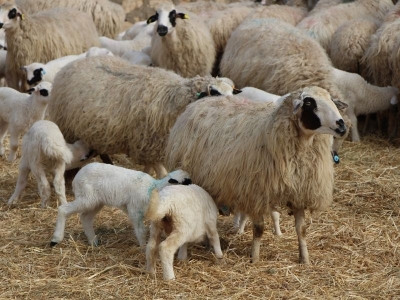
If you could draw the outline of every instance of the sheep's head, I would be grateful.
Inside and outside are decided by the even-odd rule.
[[[192,184],[192,182],[189,174],[186,172],[182,170],[178,170],[171,172],[166,176],[170,179],[168,179],[168,183],[172,184],[176,184],[187,185]]]
[[[18,27],[19,21],[24,19],[24,15],[20,9],[15,5],[9,3],[3,4],[5,5],[0,6],[0,28],[9,29]]]
[[[317,133],[330,134],[336,137],[341,137],[345,135],[347,131],[343,118],[340,114],[337,106],[342,108],[348,105],[339,101],[333,101],[329,93],[325,90],[321,88],[313,86],[314,87],[307,87],[292,95],[292,97],[288,96],[292,101],[294,119],[297,119],[300,128],[303,132],[311,134]]]
[[[177,13],[173,4],[167,3],[162,3],[158,8],[155,15],[151,16],[147,21],[147,24],[149,24],[157,21],[157,33],[161,36],[165,36],[173,31],[176,25],[176,18],[184,19],[188,19],[190,17],[186,14],[182,13]]]
[[[48,102],[50,98],[50,93],[52,89],[52,84],[49,82],[44,81],[44,82],[39,83],[38,85],[28,90],[29,93],[31,94],[35,94],[38,96],[40,96],[41,102],[48,103]]]
[[[194,85],[197,91],[196,92],[197,99],[200,99],[204,97],[211,96],[230,95],[237,94],[241,92],[240,90],[234,88],[233,83],[230,79],[226,78],[220,78],[204,77],[196,76],[191,80],[194,80]]]
[[[27,78],[27,82],[29,85],[33,85],[38,83],[42,81],[44,74],[46,74],[45,69],[45,65],[41,63],[32,63],[32,64],[25,66],[21,66],[21,70],[26,72]]]

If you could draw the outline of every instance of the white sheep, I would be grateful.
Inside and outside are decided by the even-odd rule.
[[[26,72],[27,81],[28,85],[34,85],[42,81],[53,83],[56,75],[64,66],[73,61],[87,57],[98,56],[104,55],[113,56],[110,50],[103,48],[95,47],[91,47],[88,51],[78,55],[70,55],[55,59],[48,62],[46,64],[35,62],[25,66],[22,66],[21,69]]]
[[[56,76],[49,111],[50,119],[59,126],[67,141],[73,141],[80,139],[99,154],[111,154],[126,153],[134,163],[145,165],[158,165],[163,164],[165,145],[170,130],[179,114],[192,102],[196,101],[201,96],[218,94],[233,95],[233,87],[221,79],[209,77],[195,77],[191,79],[186,79],[168,70],[137,65],[131,65],[124,60],[117,57],[99,56],[73,62],[64,67]],[[156,166],[158,179],[166,175],[164,168]]]
[[[126,51],[121,57],[121,58],[126,60],[131,64],[141,65],[150,66],[152,65],[151,57],[142,51]]]
[[[87,13],[92,18],[99,35],[113,38],[117,36],[124,24],[126,14],[122,6],[112,1],[104,0],[84,0],[86,1],[78,0],[16,0],[16,4],[27,13],[36,13],[45,10],[58,7],[75,9]],[[81,30],[87,30],[84,26]]]
[[[170,133],[166,151],[167,166],[173,168],[179,165],[192,174],[192,180],[202,186],[214,199],[217,204],[224,204],[250,216],[253,223],[252,261],[256,263],[259,259],[260,244],[264,228],[264,215],[272,210],[288,206],[294,215],[299,244],[300,263],[308,263],[309,259],[305,236],[305,209],[312,211],[321,211],[327,209],[332,202],[334,177],[331,156],[331,135],[339,137],[345,134],[346,128],[343,120],[332,99],[327,91],[318,87],[307,87],[294,92],[274,103],[262,102],[255,102],[239,96],[225,96],[198,101],[190,105],[178,118]]]
[[[65,225],[67,218],[73,214],[80,213],[81,222],[88,240],[89,244],[98,246],[98,239],[94,232],[93,225],[94,218],[103,206],[114,206],[126,212],[134,228],[137,240],[142,247],[146,242],[146,232],[143,221],[148,207],[151,194],[153,189],[161,189],[168,185],[175,184],[191,184],[190,176],[186,172],[179,170],[170,173],[164,178],[157,180],[145,173],[116,166],[107,164],[95,163],[90,163],[81,169],[75,177],[72,184],[75,200],[58,207],[58,213],[56,227],[51,242],[52,247],[63,240],[64,236]]]
[[[25,91],[26,74],[20,68],[33,62],[46,63],[51,60],[68,55],[80,54],[86,51],[91,47],[99,45],[96,28],[91,18],[85,13],[77,11],[73,9],[61,8],[57,8],[40,12],[32,15],[26,13],[11,2],[0,6],[0,28],[3,27],[6,33],[7,49],[8,49],[6,60],[6,77],[8,86],[21,91]],[[21,82],[24,86],[19,86]]]
[[[27,131],[33,123],[44,118],[46,108],[50,99],[49,95],[52,89],[52,84],[48,82],[43,82],[31,90],[32,91],[32,95],[21,93],[11,88],[5,87],[0,88],[0,156],[3,156],[5,152],[4,145],[4,138],[8,129],[10,136],[10,152],[8,156],[8,161],[14,161],[16,158],[16,152],[18,148],[18,142],[19,136]]]
[[[153,190],[145,218],[151,220],[151,224],[150,235],[146,249],[146,268],[149,273],[155,273],[156,259],[158,250],[160,256],[164,280],[170,280],[175,278],[173,267],[174,254],[179,249],[178,260],[187,260],[187,247],[189,242],[201,242],[206,236],[213,247],[217,259],[223,259],[217,227],[218,209],[210,195],[202,188],[193,184],[189,185],[167,186],[159,191]],[[166,239],[161,242],[161,237],[163,232],[167,235]]]
[[[202,76],[210,75],[214,64],[216,53],[213,39],[209,30],[205,23],[194,14],[188,15],[177,11],[172,3],[162,3],[157,9],[156,14],[150,17],[147,22],[149,23],[156,22],[156,24],[151,41],[150,55],[153,65],[173,71],[185,78],[191,78],[197,75]]]
[[[45,120],[41,120],[34,123],[24,136],[22,140],[22,157],[19,166],[19,174],[15,191],[8,201],[8,205],[16,204],[28,182],[29,173],[32,172],[37,181],[42,207],[46,206],[51,195],[50,186],[46,176],[46,171],[51,172],[53,176],[53,185],[56,193],[61,204],[67,204],[65,193],[65,187],[64,174],[65,170],[76,168],[91,156],[91,151],[80,141],[70,144],[66,143],[57,125],[50,121]]]
[[[369,84],[358,74],[354,73],[349,73],[335,68],[333,71],[335,81],[344,96],[344,100],[348,106],[345,112],[351,120],[352,126],[351,131],[352,141],[356,142],[360,141],[360,138],[357,126],[357,116],[364,114],[375,113],[389,109],[393,105],[398,105],[398,99],[399,89],[395,87],[380,87]]]

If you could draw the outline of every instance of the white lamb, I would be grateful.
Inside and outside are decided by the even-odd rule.
[[[11,88],[5,87],[0,88],[0,156],[3,156],[5,151],[3,142],[7,131],[8,130],[10,134],[10,152],[8,156],[8,161],[14,161],[16,158],[16,152],[18,148],[18,139],[20,135],[25,133],[33,123],[44,118],[46,108],[50,98],[49,95],[52,88],[52,84],[48,82],[43,82],[31,89],[32,93],[31,95],[21,93]]]
[[[241,93],[239,95],[242,97],[248,98],[248,99],[259,102],[259,101],[272,102],[276,102],[282,96],[280,96],[266,92],[263,90],[253,87],[245,87],[241,89]]]
[[[152,61],[149,55],[145,53],[142,51],[136,51],[132,50],[124,53],[121,58],[127,60],[129,63],[137,65],[141,65],[150,66],[152,65]]]
[[[191,184],[190,176],[186,172],[179,170],[170,173],[164,178],[157,180],[145,173],[116,166],[107,164],[95,163],[91,163],[82,168],[77,174],[72,183],[75,199],[75,201],[59,206],[58,211],[57,222],[54,234],[51,243],[52,247],[63,240],[66,220],[71,215],[77,213],[81,213],[80,218],[86,235],[88,239],[89,244],[98,245],[98,239],[94,232],[93,225],[94,218],[104,205],[117,207],[127,213],[129,218],[133,225],[138,242],[142,247],[146,242],[146,232],[143,221],[148,205],[151,193],[154,188],[161,189],[170,184]]]
[[[22,142],[22,157],[19,166],[19,174],[15,191],[8,201],[8,205],[16,203],[20,197],[28,182],[29,173],[32,172],[37,181],[42,207],[46,206],[51,194],[50,186],[46,176],[46,171],[52,172],[53,178],[53,183],[55,191],[61,204],[67,204],[65,193],[65,187],[64,174],[65,170],[76,168],[91,156],[92,152],[80,141],[70,144],[66,143],[62,134],[57,125],[51,121],[41,120],[34,123],[24,136]]]
[[[173,267],[174,254],[179,248],[178,259],[183,260],[187,259],[187,244],[190,242],[197,242],[202,241],[206,235],[214,249],[215,254],[218,259],[223,259],[217,227],[218,210],[211,196],[202,188],[196,185],[192,184],[187,186],[182,185],[178,186],[170,186],[166,187],[160,191],[153,190],[150,200],[149,207],[146,214],[146,218],[152,221],[150,232],[150,237],[148,242],[146,251],[147,271],[151,273],[155,273],[156,257],[159,248],[164,280],[170,280],[175,278]],[[164,231],[168,237],[161,243],[161,236]]]

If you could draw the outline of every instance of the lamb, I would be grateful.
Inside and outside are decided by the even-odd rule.
[[[250,99],[254,101],[275,102],[282,96],[280,96],[263,91],[263,90],[252,87],[243,87],[245,88],[241,88],[241,91],[240,96],[243,97]]]
[[[197,185],[186,185],[168,186],[159,191],[154,189],[151,195],[145,218],[151,220],[151,224],[150,235],[146,249],[146,268],[149,273],[155,273],[156,257],[158,250],[160,255],[163,272],[163,280],[170,280],[175,278],[173,266],[174,253],[179,249],[178,260],[187,260],[187,244],[191,242],[200,242],[206,235],[214,249],[215,254],[218,260],[223,259],[217,227],[218,210],[212,198],[204,189]],[[168,237],[161,243],[161,236],[164,231]]]
[[[97,56],[102,55],[106,55],[113,56],[112,52],[108,49],[95,47],[91,47],[88,51],[78,55],[70,55],[59,58],[52,60],[45,64],[40,63],[36,62],[30,64],[26,66],[22,66],[21,69],[26,72],[27,81],[28,85],[34,85],[42,81],[47,81],[53,83],[56,75],[64,66],[73,61],[87,57]]]
[[[98,246],[98,238],[95,234],[93,227],[94,218],[104,205],[111,206],[119,208],[127,214],[133,225],[138,242],[142,247],[146,242],[146,231],[143,223],[145,214],[149,205],[150,197],[154,188],[160,189],[172,184],[182,184],[186,185],[191,184],[190,176],[186,172],[179,170],[170,173],[161,180],[157,180],[145,173],[112,165],[99,163],[90,163],[82,168],[75,177],[72,183],[73,190],[75,198],[74,201],[59,206],[56,226],[54,234],[51,241],[51,247],[63,241],[66,219],[73,214],[80,213],[81,222],[90,245]]]
[[[214,199],[217,204],[224,204],[250,216],[253,224],[252,262],[258,262],[260,245],[264,227],[264,215],[272,210],[288,206],[294,215],[299,244],[300,263],[310,263],[305,238],[305,209],[312,211],[322,211],[328,208],[332,201],[333,185],[333,166],[330,153],[331,145],[331,135],[339,137],[347,133],[343,119],[328,92],[318,87],[306,87],[281,98],[277,103],[255,102],[236,96],[211,97],[191,104],[179,117],[171,130],[166,150],[167,167],[172,168],[180,165],[192,175],[192,180],[204,188]]]
[[[348,105],[346,112],[351,121],[352,125],[351,133],[353,142],[359,142],[360,138],[357,126],[357,116],[359,115],[380,112],[388,109],[393,105],[397,105],[398,101],[397,97],[399,93],[399,89],[395,87],[380,87],[368,84],[361,76],[355,73],[349,73],[338,69],[334,69],[334,77],[344,96]]]
[[[9,206],[16,203],[20,197],[28,182],[29,173],[32,172],[36,179],[38,186],[42,207],[46,207],[51,194],[49,182],[46,177],[46,170],[53,173],[53,183],[55,191],[61,204],[67,204],[65,193],[65,187],[64,174],[65,170],[75,168],[79,166],[91,156],[91,151],[80,141],[70,144],[66,143],[57,125],[50,121],[45,120],[41,120],[34,123],[24,136],[22,142],[22,157],[19,166],[19,174],[15,191],[8,201]]]
[[[77,0],[16,0],[16,4],[28,14],[33,14],[45,10],[58,7],[67,8],[72,8],[86,13],[91,16],[99,34],[102,36],[106,36],[111,38],[115,38],[121,30],[125,20],[126,16],[125,12],[122,6],[107,0],[84,0],[86,1]]]
[[[204,76],[211,74],[216,54],[213,39],[210,32],[205,23],[198,18],[195,14],[191,14],[190,17],[186,14],[177,12],[174,5],[169,3],[162,3],[157,10],[156,14],[150,17],[147,22],[149,23],[156,22],[156,27],[151,40],[150,56],[154,65],[163,68],[173,71],[185,78],[191,78],[197,75]]]
[[[151,57],[142,51],[128,51],[124,53],[121,58],[122,58],[128,61],[132,64],[143,65],[147,66],[151,66],[152,64]]]
[[[374,0],[357,0],[350,3],[343,3],[311,14],[300,22],[297,26],[299,28],[318,41],[329,54],[330,48],[331,40],[334,33],[340,25],[352,19],[359,18],[374,17],[382,20],[385,15],[393,6],[392,0],[382,0],[378,1]]]
[[[80,139],[99,154],[113,154],[126,153],[134,163],[156,167],[157,176],[162,179],[166,174],[165,169],[159,165],[164,162],[164,153],[166,141],[170,129],[181,112],[192,102],[203,96],[220,94],[227,95],[233,95],[233,88],[221,79],[209,77],[195,77],[191,79],[185,79],[174,73],[163,69],[129,64],[121,58],[104,56],[98,56],[70,63],[59,72],[56,76],[52,93],[52,100],[49,107],[49,116],[60,128],[67,141],[71,142]]]
[[[149,24],[147,24],[147,20],[143,21],[141,21],[137,22],[125,31],[124,31],[122,35],[120,40],[132,40],[137,36],[144,30],[147,30],[151,28],[151,32],[150,30],[151,34],[153,30],[153,25]]]
[[[8,53],[6,60],[6,75],[7,83],[10,87],[21,91],[25,90],[25,86],[21,87],[19,83],[26,83],[26,78],[25,73],[20,68],[33,62],[46,63],[51,60],[64,56],[83,53],[93,46],[98,46],[97,32],[93,22],[87,14],[73,9],[58,8],[40,12],[36,14],[27,14],[15,5],[10,3],[0,6],[0,26],[5,28]]]
[[[48,82],[43,82],[31,90],[32,91],[31,95],[21,93],[11,88],[5,87],[0,88],[0,156],[3,156],[5,152],[4,145],[4,140],[7,130],[10,132],[10,152],[8,156],[8,161],[14,161],[16,158],[16,152],[18,148],[18,139],[20,135],[25,133],[33,123],[44,118],[45,111],[47,107],[50,97],[49,95],[52,88],[52,84]]]

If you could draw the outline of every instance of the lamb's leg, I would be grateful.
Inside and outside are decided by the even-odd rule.
[[[18,144],[19,132],[16,130],[10,130],[10,152],[7,160],[10,162],[14,161],[16,158],[16,153],[18,148]]]
[[[346,111],[349,118],[350,118],[352,125],[351,131],[352,139],[353,142],[359,142],[360,140],[360,138],[358,130],[358,120],[354,112],[350,111]]]
[[[273,222],[274,230],[274,234],[278,236],[281,236],[282,234],[280,228],[279,220],[280,218],[280,213],[272,210],[270,214]]]
[[[94,219],[97,213],[102,209],[104,205],[99,205],[93,209],[85,212],[81,213],[80,218],[86,237],[87,235],[88,243],[93,246],[98,246],[98,238],[95,234],[94,228],[93,225]]]
[[[161,239],[162,230],[156,222],[152,222],[151,226],[150,227],[150,236],[147,244],[146,251],[146,271],[150,273],[155,273],[156,261],[157,253]]]
[[[64,205],[59,206],[58,208],[58,212],[55,230],[50,244],[51,247],[54,246],[62,241],[64,237],[65,226],[67,218],[71,215],[80,211],[76,209],[76,206],[73,201]]]
[[[64,177],[65,167],[65,163],[63,162],[59,162],[61,163],[58,163],[54,170],[54,178],[53,183],[56,195],[57,195],[59,200],[61,204],[67,204],[67,202],[65,192],[65,181]]]
[[[44,171],[41,167],[35,167],[37,168],[31,170],[37,181],[38,186],[39,194],[41,198],[41,206],[45,208],[51,195],[51,192],[50,185],[46,177],[46,175]]]
[[[152,169],[152,165],[145,165],[144,171],[143,172],[148,174],[151,175]]]
[[[214,223],[213,226],[208,226],[207,231],[207,236],[212,247],[213,247],[214,251],[215,254],[218,259],[222,259],[223,258],[223,254],[221,249],[219,236],[218,233],[216,226],[216,223]]]
[[[299,247],[299,262],[302,264],[308,264],[309,262],[309,258],[307,246],[306,241],[306,233],[305,214],[304,209],[293,209],[295,220],[296,234],[297,232]]]
[[[128,216],[134,228],[135,234],[140,246],[144,246],[146,243],[146,230],[144,224],[144,213],[139,211],[136,211],[136,209],[133,204],[128,204],[127,206],[127,210]]]
[[[264,229],[264,219],[265,218],[261,217],[253,220],[253,233],[252,252],[252,263],[256,263],[259,261],[259,257],[261,241]]]
[[[163,271],[163,276],[164,280],[170,280],[175,278],[173,268],[173,262],[174,254],[178,249],[181,246],[186,242],[184,235],[178,231],[173,231],[164,241],[160,243],[159,248],[161,263]]]
[[[186,260],[187,258],[187,248],[188,244],[186,243],[184,243],[179,249],[177,257],[178,260]]]
[[[0,156],[3,156],[5,152],[4,143],[4,139],[6,135],[8,127],[8,123],[1,120],[0,121]]]
[[[160,179],[163,178],[168,175],[168,173],[166,169],[165,168],[162,163],[156,163],[152,165],[155,170],[157,177],[158,178]]]
[[[30,171],[27,161],[22,156],[21,161],[19,167],[19,174],[17,182],[15,191],[8,201],[7,205],[11,205],[16,202],[20,197],[28,182],[28,178]]]

